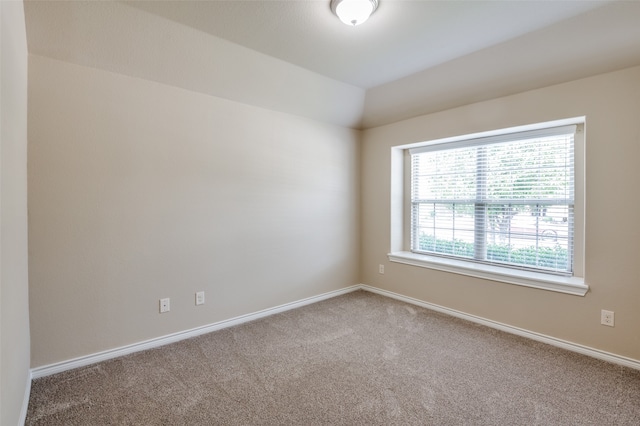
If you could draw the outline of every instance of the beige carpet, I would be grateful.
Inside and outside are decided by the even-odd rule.
[[[640,371],[617,366],[366,292],[359,291],[222,331],[33,381],[26,425],[443,425],[640,425]]]

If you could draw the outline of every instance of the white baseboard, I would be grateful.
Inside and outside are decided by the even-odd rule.
[[[32,369],[31,374],[33,379],[39,378],[115,358],[137,352],[161,346],[244,323],[314,303],[351,292],[360,289],[360,284],[349,287],[270,308],[203,326],[117,348],[112,349],[89,355]]]
[[[513,334],[548,344],[595,358],[635,369],[640,370],[640,361],[571,342],[502,323],[480,317],[438,305],[430,303],[385,290],[361,284],[360,289],[398,300],[432,310],[470,321]]]
[[[463,319],[527,338],[613,363],[640,370],[640,361],[567,341],[487,319],[385,290],[366,285],[360,284],[267,309],[184,331],[81,357],[32,369],[31,377],[35,379],[115,358],[137,352],[161,346],[269,316],[355,291],[360,289]],[[25,398],[23,409],[25,419],[28,404],[30,383]]]

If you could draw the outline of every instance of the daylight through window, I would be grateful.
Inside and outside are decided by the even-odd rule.
[[[574,137],[577,126],[571,125],[492,137],[422,146],[411,150],[411,249],[414,253],[442,256],[509,267],[570,276],[573,272],[574,202]]]

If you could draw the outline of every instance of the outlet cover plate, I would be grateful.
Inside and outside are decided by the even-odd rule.
[[[605,310],[601,310],[601,324],[607,326],[614,327],[614,312],[612,311]]]
[[[205,292],[203,291],[199,291],[201,292],[196,292],[195,300],[195,304],[197,305],[201,305],[205,303]]]

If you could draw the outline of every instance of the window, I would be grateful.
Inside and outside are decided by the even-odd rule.
[[[584,295],[587,289],[582,278],[582,240],[583,190],[580,176],[583,172],[580,162],[582,154],[576,155],[576,139],[581,152],[583,124],[577,123],[554,125],[504,132],[487,136],[477,135],[404,147],[403,153],[409,155],[409,210],[406,219],[409,230],[407,250],[389,254],[392,260],[456,272],[466,268],[467,274],[493,279],[500,276],[510,277],[501,280],[521,284]]]

